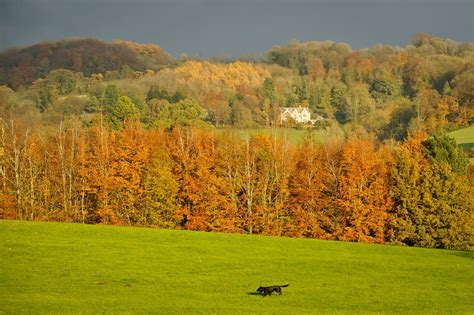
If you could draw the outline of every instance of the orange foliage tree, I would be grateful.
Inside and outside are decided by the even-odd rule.
[[[387,178],[388,168],[385,160],[381,159],[381,152],[376,151],[374,141],[351,138],[347,142],[343,147],[341,165],[342,169],[342,173],[339,180],[339,195],[337,199],[339,214],[342,225],[337,233],[337,237],[342,240],[383,243],[385,239],[384,231],[388,217],[387,213],[392,204]]]
[[[329,228],[331,217],[327,210],[328,200],[326,197],[327,173],[323,162],[323,147],[315,145],[311,138],[304,140],[301,146],[297,149],[295,161],[289,181],[289,186],[290,194],[288,202],[291,220],[287,228],[289,234],[293,236],[313,237],[327,239],[331,238],[331,232]]]

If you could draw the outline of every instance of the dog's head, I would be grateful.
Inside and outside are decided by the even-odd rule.
[[[261,286],[255,291],[259,292],[263,292],[265,289],[265,288]]]

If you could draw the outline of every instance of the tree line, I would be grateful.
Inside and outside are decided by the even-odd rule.
[[[136,122],[128,122],[119,130],[112,129],[103,118],[87,127],[72,122],[60,124],[46,133],[13,119],[1,119],[0,124],[0,218],[146,226],[209,231],[302,237],[374,243],[390,243],[439,248],[468,248],[472,243],[472,186],[469,182],[467,160],[451,138],[441,135],[412,134],[403,143],[389,142],[381,145],[373,137],[351,136],[341,140],[329,140],[317,145],[309,135],[301,145],[292,144],[282,137],[260,135],[244,137],[230,130],[219,134],[205,127],[185,127],[145,129]]]

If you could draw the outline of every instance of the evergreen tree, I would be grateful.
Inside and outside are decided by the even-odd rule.
[[[391,188],[394,205],[391,215],[390,227],[388,231],[389,239],[396,243],[401,243],[413,246],[460,249],[467,248],[472,237],[469,227],[473,212],[473,202],[468,182],[467,177],[454,171],[452,165],[462,169],[463,162],[459,162],[459,157],[452,154],[446,154],[451,146],[450,141],[434,140],[423,141],[422,137],[418,136],[409,139],[395,151],[395,161],[391,176]]]
[[[104,108],[107,112],[111,112],[112,109],[118,101],[118,90],[116,86],[114,85],[107,85],[104,95],[103,102]]]
[[[462,150],[456,143],[455,139],[445,134],[435,134],[427,139],[424,143],[423,151],[426,157],[434,164],[445,164],[449,165],[452,170],[456,173],[463,175],[467,174],[467,169],[469,165],[469,161]]]
[[[451,89],[450,85],[448,81],[446,81],[443,87],[443,92],[442,90],[443,95],[450,95],[452,90]]]

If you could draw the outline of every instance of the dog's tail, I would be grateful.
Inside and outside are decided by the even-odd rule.
[[[282,287],[288,287],[290,285],[288,284],[284,285],[280,286]]]

